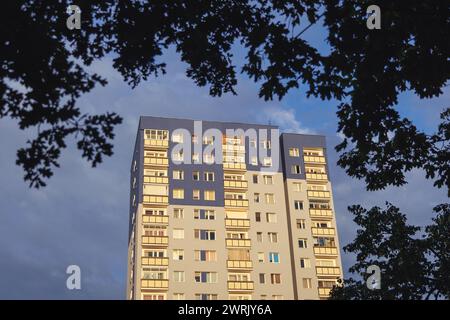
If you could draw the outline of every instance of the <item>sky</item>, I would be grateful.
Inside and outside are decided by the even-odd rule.
[[[240,77],[236,96],[228,95],[218,98],[209,97],[208,88],[199,88],[185,74],[186,66],[180,62],[177,54],[172,51],[165,54],[164,59],[168,65],[167,74],[157,79],[152,78],[132,90],[112,67],[112,57],[93,63],[91,69],[109,80],[107,87],[99,87],[79,99],[78,104],[82,111],[90,113],[117,112],[125,120],[116,129],[114,154],[93,170],[83,158],[71,139],[62,154],[59,168],[43,190],[30,189],[23,179],[23,170],[15,164],[17,149],[25,145],[26,140],[34,137],[35,131],[19,131],[16,122],[9,119],[0,119],[0,170],[2,178],[0,189],[0,299],[125,299],[129,189],[129,173],[139,117],[143,115],[254,123],[275,124],[285,131],[326,135],[331,179],[333,186],[335,210],[341,247],[354,239],[356,228],[346,207],[353,204],[360,204],[368,208],[376,205],[381,206],[388,200],[408,215],[409,222],[420,225],[426,225],[432,217],[431,210],[434,205],[448,201],[446,192],[432,187],[432,182],[425,179],[423,172],[417,170],[408,174],[408,185],[376,192],[366,192],[363,182],[350,178],[336,164],[338,157],[333,147],[342,140],[337,132],[336,101],[324,101],[306,98],[302,89],[290,92],[282,101],[264,101],[258,98],[258,86],[244,77]],[[421,101],[411,94],[402,94],[398,110],[424,130],[429,131],[436,128],[442,106],[450,101],[450,92],[446,91],[439,99]],[[81,290],[67,290],[66,285],[66,267],[73,264],[81,267]],[[320,31],[311,28],[306,35],[320,47]],[[344,272],[352,265],[353,257],[343,253]]]

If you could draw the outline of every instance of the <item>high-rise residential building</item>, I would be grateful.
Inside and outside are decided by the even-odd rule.
[[[321,136],[286,133],[279,134],[277,126],[153,117],[140,117],[131,171],[127,299],[229,299],[234,300],[257,299],[325,299],[331,288],[342,275],[338,238],[326,152],[325,138]]]

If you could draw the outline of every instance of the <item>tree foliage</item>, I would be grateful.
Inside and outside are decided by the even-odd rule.
[[[434,211],[436,215],[432,224],[423,228],[407,224],[406,216],[400,212],[398,208],[388,203],[386,210],[376,207],[367,210],[358,205],[349,207],[349,211],[354,215],[354,221],[359,227],[356,238],[349,244],[344,247],[344,251],[356,255],[356,262],[348,271],[353,274],[358,277],[341,280],[341,285],[334,287],[331,292],[331,299],[416,299],[450,299],[450,204],[443,204],[435,207]],[[365,278],[367,278],[366,270],[371,265],[376,265],[380,267],[381,273],[381,290],[369,290],[366,285]]]
[[[450,22],[448,1],[378,1],[382,14],[382,30],[368,30],[366,26],[367,8],[372,1],[330,0],[277,0],[239,1],[205,0],[141,1],[97,0],[80,2],[82,16],[81,30],[66,29],[67,1],[22,0],[5,2],[0,13],[0,45],[2,56],[0,75],[0,117],[9,117],[18,121],[20,129],[39,127],[36,139],[18,152],[18,164],[24,167],[26,180],[36,187],[43,186],[45,178],[50,177],[68,135],[78,134],[81,154],[95,165],[112,152],[113,127],[122,121],[117,114],[85,115],[76,104],[78,98],[98,85],[107,85],[101,75],[89,72],[87,66],[108,55],[113,57],[113,66],[133,88],[145,80],[165,73],[164,50],[174,47],[187,66],[186,74],[199,86],[207,86],[212,97],[235,92],[238,72],[245,74],[260,85],[259,96],[264,99],[283,98],[290,89],[300,88],[309,96],[339,100],[339,129],[346,138],[337,148],[341,153],[339,164],[352,176],[365,179],[369,190],[405,184],[405,173],[414,168],[423,168],[438,187],[449,185],[448,109],[444,114],[442,126],[436,134],[426,134],[417,129],[411,121],[400,116],[395,108],[399,93],[413,90],[421,99],[439,96],[449,77],[450,72],[448,31]],[[328,33],[329,53],[321,53],[303,38],[310,24],[322,23]],[[242,69],[237,70],[233,49],[236,44],[246,53]]]

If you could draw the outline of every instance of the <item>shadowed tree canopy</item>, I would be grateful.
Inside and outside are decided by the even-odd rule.
[[[17,164],[24,168],[26,181],[35,187],[45,186],[45,180],[52,175],[68,135],[75,135],[82,154],[94,166],[111,154],[115,126],[121,122],[120,116],[114,113],[87,115],[77,103],[78,98],[98,85],[108,84],[100,75],[89,72],[87,66],[107,55],[113,56],[113,66],[133,88],[150,77],[164,74],[166,66],[163,53],[169,46],[174,47],[188,67],[186,73],[198,86],[207,86],[212,97],[235,92],[238,71],[260,84],[259,96],[264,99],[282,98],[289,90],[298,88],[310,96],[341,101],[338,107],[339,129],[346,138],[336,147],[341,153],[339,163],[350,176],[365,179],[368,189],[373,190],[406,183],[405,173],[414,168],[424,168],[437,187],[450,186],[449,155],[450,111],[442,112],[442,124],[432,135],[422,132],[409,120],[400,116],[396,108],[399,92],[410,91],[425,99],[440,96],[450,74],[449,50],[450,10],[448,0],[430,2],[419,0],[402,1],[378,0],[381,11],[381,30],[369,30],[366,25],[367,16],[366,9],[373,1],[315,0],[232,1],[214,0],[133,1],[115,0],[81,1],[81,30],[69,30],[66,26],[68,1],[23,0],[3,2],[0,14],[1,79],[0,84],[0,118],[8,117],[18,121],[20,129],[36,128],[36,138],[18,151]],[[324,24],[331,52],[322,54],[302,38],[309,26],[316,23]],[[245,53],[244,65],[237,71],[232,50],[233,45],[239,45]]]
[[[331,292],[331,299],[339,300],[358,299],[403,299],[407,300],[434,299],[450,299],[450,204],[444,204],[434,207],[435,217],[430,225],[424,228],[408,225],[405,216],[399,209],[388,203],[385,210],[375,206],[369,210],[356,206],[349,207],[349,211],[354,215],[354,221],[359,227],[356,238],[349,244],[344,247],[344,251],[355,254],[357,262],[349,269],[350,273],[358,275],[358,279],[350,278],[345,280],[342,286],[335,286]],[[370,276],[365,272],[370,265],[376,265],[380,267],[381,273],[381,288],[377,290],[369,290],[364,279]]]

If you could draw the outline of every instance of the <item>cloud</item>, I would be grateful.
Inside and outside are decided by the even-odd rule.
[[[291,108],[286,109],[281,106],[269,106],[264,108],[262,113],[260,117],[268,123],[274,124],[279,126],[282,131],[286,132],[306,134],[310,134],[314,132],[310,129],[305,127],[296,119],[295,110]]]

